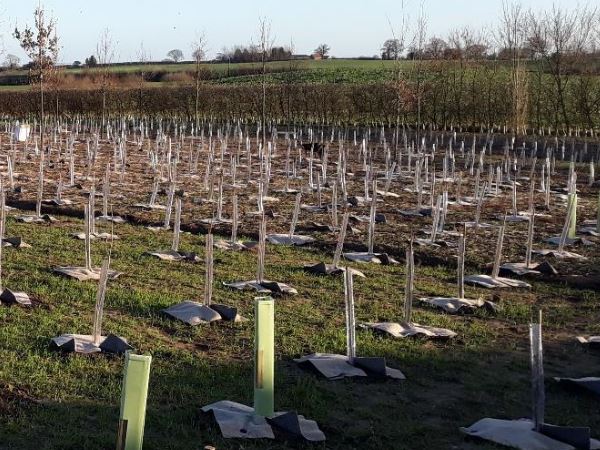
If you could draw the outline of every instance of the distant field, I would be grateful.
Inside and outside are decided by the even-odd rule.
[[[365,83],[383,81],[391,79],[395,61],[337,59],[320,61],[312,60],[284,61],[270,62],[267,66],[269,83],[284,83],[288,82],[303,83]],[[194,63],[187,62],[176,64],[153,64],[115,65],[110,67],[110,72],[115,75],[131,76],[142,73],[157,75],[159,79],[146,82],[147,87],[153,87],[191,82],[196,68]],[[201,66],[208,82],[224,84],[251,83],[258,81],[260,76],[255,73],[261,69],[261,63],[205,63]],[[25,79],[15,82],[15,78],[25,78],[29,74],[25,69],[0,72],[0,90],[10,90],[21,91],[30,89]],[[98,67],[92,68],[64,68],[62,73],[66,76],[84,77],[89,74],[91,78],[102,70]],[[405,67],[411,64],[410,60],[399,62]],[[69,88],[80,88],[75,84],[68,82]],[[126,84],[121,77],[115,85]],[[174,80],[173,77],[184,78]],[[206,77],[206,72],[212,75]]]
[[[267,67],[273,70],[287,68],[291,65],[300,70],[331,69],[360,69],[364,70],[383,69],[390,69],[394,67],[394,61],[370,60],[332,59],[330,60],[305,60],[268,62]],[[138,73],[143,71],[150,72],[182,72],[195,70],[195,64],[191,62],[183,62],[185,63],[161,64],[147,64],[115,65],[110,68],[111,72],[116,73]],[[229,70],[248,69],[257,69],[261,67],[261,63],[203,63],[201,67],[206,70],[224,73]],[[71,68],[65,69],[65,73],[71,74],[86,73],[93,73],[102,70],[98,67],[94,68],[80,67],[82,68]],[[10,76],[27,75],[27,70],[12,70],[0,73],[3,76]],[[410,62],[402,60],[401,64],[409,64]]]

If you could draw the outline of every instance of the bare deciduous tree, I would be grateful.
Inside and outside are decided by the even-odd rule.
[[[527,71],[524,64],[524,52],[527,39],[527,19],[524,11],[522,7],[519,3],[510,3],[503,2],[502,16],[496,36],[498,43],[502,48],[507,53],[511,63],[511,74],[509,88],[511,100],[511,112],[510,125],[514,133],[518,134],[521,130],[525,131],[526,123],[528,99],[527,90]]]
[[[102,95],[102,125],[104,129],[106,118],[105,120],[106,110],[106,98],[107,92],[111,85],[112,77],[110,65],[112,64],[115,56],[114,43],[108,29],[104,29],[100,36],[100,38],[96,48],[97,60],[100,66],[99,71],[100,83],[100,87]]]
[[[326,59],[329,57],[329,53],[331,49],[329,45],[325,44],[321,44],[315,49],[314,53],[318,58],[322,59]]]
[[[598,8],[578,7],[568,11],[554,5],[552,9],[539,14],[531,14],[529,19],[531,32],[529,39],[529,43],[534,52],[538,54],[544,67],[552,77],[555,90],[556,99],[554,103],[555,125],[562,123],[568,130],[572,122],[567,107],[567,92],[573,73],[573,68],[579,64],[593,41],[593,35]]]
[[[395,30],[390,20],[388,19],[389,26],[394,40],[398,41],[398,51],[394,63],[394,81],[393,85],[396,96],[395,107],[396,117],[395,124],[396,125],[394,147],[396,152],[398,151],[401,117],[402,110],[404,105],[403,97],[404,89],[404,84],[402,81],[402,68],[399,60],[401,55],[404,51],[406,43],[406,36],[408,32],[408,16],[405,11],[404,0],[401,0],[401,10],[402,12],[400,24],[398,31]]]
[[[202,74],[202,62],[204,61],[206,54],[207,41],[204,33],[198,35],[195,41],[191,45],[192,55],[195,65],[195,126],[198,127],[199,123],[199,107],[200,89]]]
[[[176,63],[183,60],[184,56],[183,52],[179,49],[173,49],[168,52],[167,55],[168,58]]]
[[[424,55],[424,59],[439,59],[443,58],[445,50],[448,48],[448,44],[443,39],[433,36],[425,46]]]
[[[19,67],[20,63],[20,58],[17,56],[12,54],[8,54],[3,65],[9,69],[14,69]]]
[[[34,28],[27,26],[22,30],[15,28],[13,35],[19,42],[19,44],[32,61],[32,69],[35,80],[39,85],[40,99],[40,142],[42,149],[44,145],[44,79],[56,62],[58,53],[58,38],[56,32],[56,22],[54,18],[47,19],[45,12],[42,6],[38,6],[34,12]]]
[[[424,82],[423,77],[423,54],[425,46],[427,27],[427,18],[424,12],[423,3],[421,3],[420,11],[417,20],[411,47],[413,48],[413,66],[412,66],[415,89],[414,96],[416,101],[417,111],[416,138],[418,143],[420,141],[421,111],[423,92],[423,86]]]
[[[384,43],[381,49],[381,58],[384,60],[395,60],[399,58],[401,53],[401,45],[398,39],[387,39]]]
[[[138,61],[141,67],[139,75],[138,97],[138,101],[139,113],[142,114],[143,112],[143,90],[145,85],[146,71],[146,64],[150,59],[150,55],[146,50],[142,41],[138,50],[137,55]]]
[[[269,55],[270,55],[274,40],[271,35],[271,27],[266,18],[259,18],[259,48],[261,57],[262,79],[262,95],[261,116],[262,138],[263,150],[266,145],[266,67]]]

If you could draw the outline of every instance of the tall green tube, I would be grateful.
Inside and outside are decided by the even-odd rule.
[[[257,297],[255,301],[255,362],[254,385],[254,408],[255,414],[260,416],[269,417],[274,414],[274,300],[270,297]]]
[[[568,194],[567,209],[568,213],[570,214],[569,225],[568,238],[572,239],[576,238],[577,216],[577,194],[573,193],[574,194]]]
[[[152,356],[141,355],[137,355],[127,352],[125,359],[125,365],[121,398],[121,407],[118,436],[117,445],[117,450],[142,450],[146,410],[150,368]]]

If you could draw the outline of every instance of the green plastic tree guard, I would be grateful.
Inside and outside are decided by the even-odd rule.
[[[255,364],[254,387],[254,410],[256,415],[267,417],[274,415],[274,300],[270,297],[259,297],[255,299]]]
[[[117,450],[142,450],[145,420],[150,368],[151,364],[151,356],[141,355],[137,355],[127,352],[125,359],[125,364],[121,398],[121,406],[117,446]]]

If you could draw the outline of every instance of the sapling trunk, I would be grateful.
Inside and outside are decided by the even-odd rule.
[[[414,258],[413,243],[412,238],[409,242],[409,245],[406,251],[406,280],[405,291],[404,314],[404,321],[407,323],[411,323],[412,315],[413,293],[414,291]]]
[[[319,173],[317,171],[317,191],[318,203],[318,207],[321,208],[322,206],[322,196],[321,181],[321,177]]]
[[[232,209],[233,207],[232,216],[232,225],[231,242],[234,243],[237,241],[238,223],[238,199],[237,194],[234,194],[232,200]]]
[[[332,201],[331,206],[332,224],[334,228],[337,228],[338,224],[337,204],[338,200],[338,189],[337,184],[338,184],[337,180],[333,182],[332,191]]]
[[[530,208],[530,214],[528,226],[528,232],[527,243],[526,254],[525,265],[528,269],[531,265],[532,250],[533,244],[534,230],[535,212],[535,208]]]
[[[571,194],[568,194],[568,204],[573,203],[571,207],[568,206],[569,216],[569,227],[568,236],[571,240],[576,238],[576,232],[577,220],[576,216],[577,210],[577,202],[578,200],[576,192]]]
[[[512,186],[512,204],[513,216],[517,216],[518,215],[517,204],[517,186],[516,181],[513,181]]]
[[[465,226],[462,233],[459,237],[458,253],[457,270],[458,299],[465,299],[464,280],[464,267],[465,263],[466,241],[466,228]]]
[[[258,212],[260,213],[264,213],[263,193],[263,189],[264,187],[262,179],[258,182],[258,191],[257,202]]]
[[[575,202],[571,201],[567,203],[567,212],[564,223],[559,242],[558,252],[563,252],[567,237],[568,237],[572,214],[571,210],[576,206]]]
[[[103,186],[103,209],[102,213],[103,217],[108,217],[108,207],[110,192],[110,165],[107,164],[107,165]]]
[[[171,183],[169,187],[165,212],[165,217],[163,227],[167,230],[170,226],[170,222],[174,198],[175,188],[175,184]]]
[[[59,176],[59,180],[57,185],[56,198],[57,203],[60,204],[62,200],[62,176]]]
[[[542,334],[542,313],[540,309],[539,314],[539,323],[532,323],[529,328],[530,332],[530,351],[531,373],[532,395],[532,414],[534,426],[534,430],[539,432],[544,423],[545,407],[545,393],[544,380],[543,357]]]
[[[95,181],[94,181],[91,188],[90,192],[89,203],[90,228],[90,234],[95,234],[96,232],[95,215],[95,202],[96,196],[95,185]]]
[[[432,221],[431,240],[431,244],[435,243],[437,235],[438,229],[438,225],[440,218],[441,211],[442,195],[439,195],[435,206],[432,212]]]
[[[206,234],[205,253],[205,280],[204,303],[206,306],[210,306],[212,297],[213,287],[213,244],[214,242],[212,234]]]
[[[155,205],[157,195],[158,191],[158,180],[156,177],[153,182],[153,185],[151,195],[149,202],[149,206],[152,207]]]
[[[216,220],[219,221],[223,220],[222,219],[223,201],[223,173],[221,172],[218,183],[218,194],[217,213]]]
[[[599,234],[600,232],[600,191],[598,195],[597,208],[597,213],[596,226],[596,230]]]
[[[387,173],[386,182],[384,190],[385,195],[389,192],[393,176],[396,166],[396,162],[393,162],[390,169]],[[427,161],[426,158],[425,161]]]
[[[85,263],[85,269],[92,271],[91,252],[91,232],[90,209],[90,201],[88,198],[88,204],[84,206],[84,217],[85,227],[84,231],[85,235],[84,253]]]
[[[109,259],[105,259],[101,267],[100,277],[96,299],[93,323],[93,341],[95,345],[99,346],[102,332],[102,326],[103,314],[105,299],[105,295],[108,277],[108,271],[110,262]]]
[[[181,216],[182,200],[178,197],[175,202],[176,206],[174,225],[173,239],[172,244],[171,250],[174,252],[178,252],[179,248],[180,238],[180,228]]]
[[[301,198],[302,193],[298,193],[296,196],[294,209],[289,231],[289,237],[291,240],[294,235],[297,223],[300,210]]]
[[[369,221],[368,238],[368,253],[373,255],[374,247],[375,220],[376,212],[376,207],[377,197],[376,188],[377,184],[376,181],[373,181],[372,186],[372,196],[371,201]]]
[[[446,189],[445,189],[442,196],[442,208],[441,213],[439,217],[438,228],[438,232],[443,233],[444,228],[445,226],[445,222],[447,214],[448,202],[448,193]]]
[[[44,177],[44,154],[43,150],[40,156],[40,160],[38,176],[38,186],[36,202],[36,217],[41,217],[41,209],[43,193]]]
[[[487,186],[487,182],[484,182],[484,184],[481,190],[476,197],[477,203],[475,218],[475,228],[478,229],[480,222],[483,203],[486,194]]]
[[[7,166],[8,170],[9,182],[11,188],[14,192],[14,173],[13,160],[9,155],[7,158]]]
[[[309,156],[309,160],[308,169],[309,175],[308,179],[309,189],[311,189],[312,190],[314,185],[313,180],[313,161],[314,147],[314,143],[311,147],[311,150]]]
[[[257,269],[257,282],[262,283],[264,279],[265,248],[266,230],[266,218],[263,213],[259,226],[259,237],[257,253],[258,260]]]
[[[548,210],[550,207],[550,203],[551,183],[551,175],[550,170],[546,170],[546,176],[545,197],[545,206]]]
[[[502,257],[502,250],[505,230],[506,216],[503,221],[502,225],[499,226],[498,231],[497,245],[496,247],[494,263],[492,273],[492,278],[495,279],[499,276],[500,265]]]
[[[344,283],[345,305],[346,331],[346,350],[348,358],[356,358],[356,337],[355,333],[356,329],[355,321],[354,306],[353,277],[352,271],[346,266],[344,273]]]
[[[349,212],[346,211],[343,216],[341,226],[338,235],[335,253],[334,252],[333,264],[334,268],[338,268],[339,262],[341,258],[345,238],[349,219]]]

